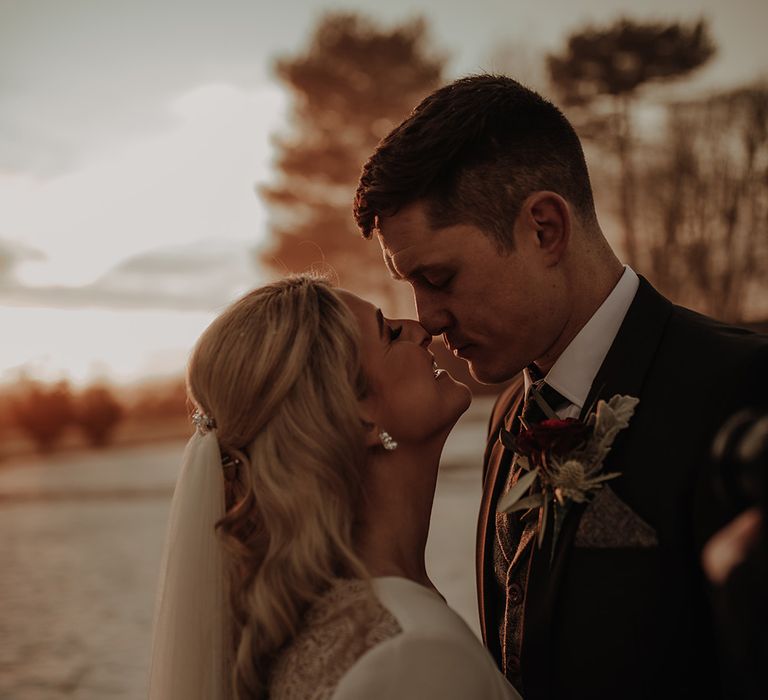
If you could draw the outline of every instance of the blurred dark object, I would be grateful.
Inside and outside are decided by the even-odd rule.
[[[103,447],[110,443],[115,429],[122,418],[124,413],[123,407],[107,387],[98,385],[89,387],[77,397],[75,416],[75,421],[84,433],[89,443],[95,447]]]
[[[715,479],[716,487],[728,508],[736,512],[740,512],[750,507],[757,506],[764,512],[768,503],[768,415],[746,410],[735,415],[727,421],[715,438],[712,449],[715,467]]]
[[[723,657],[726,661],[726,687],[730,688],[729,697],[755,699],[768,697],[768,683],[764,672],[768,665],[768,540],[765,530],[768,475],[768,414],[743,411],[731,418],[716,436],[713,447],[716,468],[715,479],[722,497],[728,506],[745,510],[707,543],[703,555],[704,568],[714,585],[713,600],[722,643]]]
[[[637,229],[637,180],[634,153],[636,138],[633,111],[638,94],[651,83],[681,79],[702,66],[715,54],[716,48],[705,20],[690,24],[675,22],[644,22],[623,18],[606,27],[588,26],[569,34],[563,53],[547,56],[550,79],[564,106],[574,108],[567,113],[582,138],[592,138],[616,156],[619,169],[619,216],[623,230],[626,261],[637,269],[640,244]]]
[[[745,328],[747,328],[757,333],[764,335],[768,335],[768,320],[764,320],[758,321],[747,322],[743,324]]]
[[[50,386],[31,380],[24,380],[17,388],[10,404],[10,410],[13,420],[32,440],[39,451],[45,453],[52,451],[68,426],[73,422],[75,413],[72,394],[69,384],[63,381]]]
[[[416,19],[388,28],[353,13],[330,13],[320,20],[305,51],[276,62],[277,76],[294,96],[289,132],[276,136],[278,177],[260,191],[271,210],[272,245],[258,251],[259,260],[279,274],[331,267],[337,273],[339,285],[367,297],[372,296],[392,310],[392,296],[398,293],[383,264],[381,251],[377,243],[362,240],[352,217],[351,205],[361,167],[378,142],[426,95],[440,84],[446,59],[430,46],[425,21]],[[409,294],[403,285],[402,295]]]

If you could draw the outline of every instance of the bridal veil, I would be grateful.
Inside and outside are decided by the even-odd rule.
[[[214,525],[224,514],[224,482],[220,453],[215,429],[204,433],[196,432],[187,444],[171,505],[155,610],[149,696],[150,700],[224,700],[231,697],[230,681],[231,659],[229,654],[230,620],[225,581],[224,552]]]

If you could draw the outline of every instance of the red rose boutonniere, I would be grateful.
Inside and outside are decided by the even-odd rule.
[[[595,410],[583,421],[575,419],[550,419],[526,427],[516,437],[502,427],[500,433],[501,443],[516,454],[515,461],[525,470],[506,495],[499,499],[497,512],[533,511],[538,509],[538,543],[541,547],[547,523],[548,511],[551,505],[555,507],[555,528],[559,529],[565,509],[570,502],[584,502],[602,487],[602,483],[619,476],[620,472],[601,473],[604,461],[618,433],[628,426],[640,399],[629,396],[615,395],[608,401],[599,401]]]

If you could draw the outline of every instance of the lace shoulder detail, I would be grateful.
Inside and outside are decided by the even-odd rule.
[[[402,629],[396,619],[377,599],[369,583],[358,580],[340,580],[309,609],[298,634],[276,659],[271,676],[269,694],[270,700],[328,700],[342,678],[362,655],[377,645],[401,633]]]

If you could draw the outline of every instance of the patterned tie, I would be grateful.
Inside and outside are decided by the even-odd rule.
[[[501,651],[502,667],[505,675],[519,686],[522,682],[520,664],[523,635],[523,617],[527,592],[527,580],[531,554],[535,547],[538,517],[538,510],[525,513],[495,513],[495,534],[493,542],[493,568],[494,580],[502,604],[495,612],[495,622]],[[522,423],[529,426],[551,417],[556,417],[557,410],[571,403],[553,388],[545,383],[543,375],[533,363],[528,368],[529,376],[533,381],[526,393],[522,408],[511,427],[513,433],[524,429]],[[508,471],[504,477],[503,495],[507,494],[523,471],[522,467],[516,467],[514,458],[506,462]]]
[[[571,402],[556,390],[546,383],[540,371],[534,363],[528,366],[529,375],[534,380],[527,393],[520,416],[521,422],[529,426],[551,418],[557,418],[557,411],[569,405]]]

